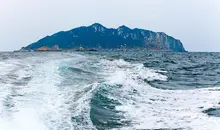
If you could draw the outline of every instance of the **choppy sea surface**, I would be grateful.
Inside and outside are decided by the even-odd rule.
[[[46,52],[0,53],[0,130],[100,130],[112,129],[117,130],[154,129],[195,130],[220,130],[220,53],[182,53],[160,52],[130,51],[104,51],[102,52]]]

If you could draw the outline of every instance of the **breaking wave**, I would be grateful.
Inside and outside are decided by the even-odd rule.
[[[104,56],[100,55],[77,54],[71,53],[34,53],[29,57],[22,54],[17,54],[19,58],[9,57],[0,61],[0,118],[0,129],[3,130],[36,130],[52,130],[111,129],[202,129],[216,129],[220,128],[218,116],[211,116],[219,113],[220,92],[218,87],[193,89],[179,89],[175,90],[169,89],[161,89],[154,86],[153,82],[161,83],[169,81],[168,70],[151,68],[142,63],[126,61],[122,58],[116,58],[110,59]]]

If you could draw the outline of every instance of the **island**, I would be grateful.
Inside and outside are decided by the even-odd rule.
[[[55,51],[70,50],[87,51],[85,50],[91,51],[95,51],[105,49],[124,49],[122,50],[131,49],[143,49],[155,51],[163,51],[182,52],[186,52],[184,47],[180,40],[174,38],[162,32],[155,32],[143,29],[136,28],[132,29],[124,25],[117,28],[108,28],[98,23],[96,23],[89,26],[84,26],[80,27],[67,31],[62,31],[54,34],[50,36],[47,36],[27,46],[22,48],[21,50],[26,51]]]

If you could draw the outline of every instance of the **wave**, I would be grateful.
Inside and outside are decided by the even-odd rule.
[[[165,81],[169,78],[159,72],[161,71],[146,68],[141,64],[132,64],[121,59],[118,60],[109,61],[105,60],[102,60],[101,64],[107,76],[105,81],[98,90],[93,96],[91,103],[91,110],[90,115],[94,125],[99,129],[115,129],[178,129],[203,129],[218,128],[220,127],[218,123],[219,119],[211,118],[202,112],[204,110],[209,108],[209,107],[218,105],[218,96],[219,92],[215,91],[215,92],[210,91],[211,89],[182,90],[164,90],[155,88],[149,85],[147,81],[151,81],[158,80]]]
[[[169,70],[151,69],[141,63],[124,61],[124,59],[109,59],[106,56],[66,53],[42,53],[31,57],[26,57],[16,60],[0,61],[0,70],[2,71],[0,79],[5,81],[0,83],[0,129],[5,130],[11,130],[15,129],[22,130],[27,130],[31,129],[42,130],[101,129],[167,129],[216,129],[220,128],[219,122],[219,118],[210,115],[219,114],[219,96],[220,92],[218,87],[180,90],[163,89],[154,87],[152,82],[161,82],[161,84],[170,80]]]

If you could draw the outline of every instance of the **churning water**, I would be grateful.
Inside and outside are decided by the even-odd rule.
[[[194,129],[207,130],[220,129],[220,87],[220,53],[181,53],[159,52],[129,51],[130,52],[116,51],[102,51],[104,52],[76,53],[61,52],[29,53],[0,53],[0,130],[54,130],[117,129],[127,130],[140,129]]]

